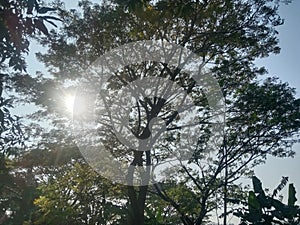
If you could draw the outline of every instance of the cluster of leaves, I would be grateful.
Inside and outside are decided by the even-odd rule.
[[[20,117],[11,115],[10,109],[15,107],[12,97],[8,98],[7,90],[12,88],[9,81],[12,76],[12,71],[26,71],[26,65],[24,55],[29,52],[30,37],[36,36],[41,34],[45,35],[49,35],[48,29],[45,25],[45,21],[56,27],[58,26],[52,21],[60,21],[62,20],[47,13],[55,11],[57,9],[42,6],[40,1],[33,0],[17,1],[1,0],[0,3],[0,206],[1,210],[0,215],[0,224],[24,224],[23,221],[29,221],[31,217],[33,209],[33,202],[36,192],[34,182],[32,175],[32,168],[27,169],[16,166],[15,161],[20,155],[25,146],[25,141],[28,135],[23,128]],[[17,79],[20,74],[16,74],[14,79]]]
[[[1,153],[7,156],[14,155],[13,146],[24,144],[24,132],[21,130],[20,117],[11,115],[10,108],[14,108],[12,98],[8,98],[3,94],[7,89],[12,88],[9,84],[9,79],[13,76],[7,74],[8,68],[12,68],[15,71],[26,71],[26,66],[23,55],[29,51],[29,37],[41,32],[46,35],[49,34],[48,30],[43,21],[45,21],[57,27],[57,25],[52,21],[56,20],[61,21],[61,19],[46,14],[49,12],[56,11],[56,8],[45,7],[41,6],[39,2],[35,0],[19,1],[14,1],[2,0],[0,3],[0,79],[0,141],[1,145],[0,149]],[[20,75],[16,74],[13,78],[18,79]]]
[[[23,221],[30,221],[31,218],[35,209],[33,201],[37,196],[35,181],[34,176],[31,169],[27,170],[16,165],[15,161],[0,156],[1,163],[0,168],[0,207],[1,207],[0,214],[0,224],[14,225],[17,224],[24,224]]]
[[[47,13],[53,11],[57,10],[54,8],[46,7],[42,7],[37,0],[17,1],[2,0],[0,4],[0,60],[1,64],[7,60],[8,60],[8,65],[15,70],[26,70],[26,65],[23,56],[24,53],[28,53],[29,49],[29,43],[28,37],[33,36],[37,32],[41,32],[46,35],[49,34],[48,30],[44,23],[44,22],[48,22],[54,26],[58,26],[52,20],[61,20],[58,18],[50,15],[46,15]]]
[[[20,153],[24,148],[25,135],[20,122],[20,117],[16,116],[12,116],[9,110],[12,107],[10,99],[6,99],[2,96],[3,88],[2,77],[0,77],[0,209],[1,207],[0,216],[0,224],[5,222],[5,224],[20,224],[22,220],[29,215],[27,209],[29,208],[28,205],[33,200],[33,196],[31,194],[31,187],[27,185],[26,181],[27,177],[21,172],[13,169],[15,169],[12,159],[18,157]],[[11,215],[10,220],[7,216],[7,211],[10,211]]]
[[[122,201],[122,189],[116,184],[113,188],[110,182],[101,177],[84,162],[80,159],[75,161],[75,160],[55,169],[48,169],[47,180],[41,182],[38,188],[40,196],[34,200],[34,204],[38,207],[35,217],[32,221],[35,224],[47,225],[45,224],[72,224],[76,225],[85,224],[106,224],[107,221],[111,221],[114,224],[123,224],[126,220],[126,199]]]
[[[0,85],[0,151],[1,157],[17,156],[18,152],[18,148],[23,147],[24,147],[24,142],[25,136],[21,128],[20,119],[19,117],[15,116],[11,116],[9,109],[9,107],[12,107],[9,99],[4,99],[6,98],[1,97],[2,88]]]
[[[295,225],[299,224],[300,220],[300,207],[297,205],[295,205],[296,200],[296,193],[295,188],[293,184],[289,184],[288,191],[288,203],[286,204],[282,203],[280,200],[276,199],[276,195],[287,183],[288,179],[284,176],[280,184],[274,191],[272,195],[267,195],[263,189],[261,181],[256,177],[252,177],[253,185],[253,191],[249,191],[248,197],[248,201],[233,201],[233,202],[242,204],[246,206],[235,210],[233,214],[241,219],[241,225],[253,224],[254,225],[267,225],[278,224]]]

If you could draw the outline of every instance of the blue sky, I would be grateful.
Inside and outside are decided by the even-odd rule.
[[[270,76],[277,76],[283,81],[288,82],[290,86],[296,88],[297,93],[297,97],[300,97],[300,23],[300,0],[293,0],[293,2],[288,5],[281,5],[279,13],[285,20],[284,25],[280,26],[278,30],[279,32],[279,36],[281,51],[280,55],[271,55],[270,57],[257,61],[257,65],[264,65],[268,70]],[[282,176],[288,176],[290,182],[295,184],[297,193],[298,205],[300,201],[300,144],[293,146],[296,153],[296,158],[284,158],[286,159],[269,157],[265,165],[260,166],[255,169],[257,176],[261,178],[264,186],[270,188],[271,190],[277,186]],[[287,189],[284,189],[282,194],[286,194]]]

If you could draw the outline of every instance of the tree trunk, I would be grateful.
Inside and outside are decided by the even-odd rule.
[[[145,204],[148,187],[149,186],[141,186],[137,188],[137,190],[132,186],[128,186],[128,192],[130,204],[129,211],[129,225],[144,225],[145,221],[144,214],[145,208]]]
[[[146,198],[147,193],[148,189],[148,185],[141,186],[135,187],[133,186],[134,172],[134,167],[130,167],[132,168],[128,171],[128,176],[131,180],[133,184],[128,186],[128,191],[129,201],[130,205],[128,211],[129,209],[129,225],[144,225],[145,221],[144,215]],[[146,166],[150,166],[151,164],[150,151],[142,152],[137,150],[134,154],[134,159],[131,165],[134,166],[142,166],[143,162],[142,157],[145,152],[146,158]],[[146,168],[146,172],[148,176],[143,177],[147,180],[142,183],[144,184],[148,184],[149,182],[150,176],[150,172],[149,168]]]

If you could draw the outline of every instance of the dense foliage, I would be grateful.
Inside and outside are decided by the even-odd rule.
[[[16,18],[14,24],[8,23],[7,17],[2,17],[1,23],[11,36],[2,36],[1,45],[10,46],[10,53],[2,55],[2,63],[8,60],[8,66],[24,71],[22,55],[28,48],[27,36],[37,29],[45,35],[36,34],[35,38],[48,49],[47,53],[38,55],[39,59],[44,62],[50,74],[39,73],[35,76],[26,73],[10,74],[5,78],[10,90],[18,93],[20,98],[41,108],[30,117],[38,121],[25,132],[33,144],[28,147],[17,157],[10,157],[16,144],[10,143],[9,154],[1,158],[1,174],[15,188],[10,190],[10,184],[1,185],[1,210],[0,224],[45,224],[51,225],[84,224],[172,224],[197,225],[209,223],[213,211],[224,212],[224,224],[226,224],[227,206],[232,203],[227,199],[237,198],[242,199],[245,194],[243,186],[237,182],[241,176],[252,176],[253,167],[265,161],[268,155],[280,157],[293,156],[292,146],[297,140],[296,136],[300,128],[300,99],[295,98],[295,90],[274,77],[261,81],[259,76],[266,73],[265,68],[257,68],[254,63],[255,59],[279,53],[277,26],[282,25],[283,21],[278,14],[279,1],[265,0],[228,0],[194,1],[186,0],[162,1],[112,0],[94,4],[88,1],[79,1],[79,9],[65,10],[61,1],[53,2],[54,8],[59,8],[58,17],[39,15],[53,11],[51,7],[39,7],[36,1],[27,0],[14,8],[1,2],[1,13],[9,11],[11,16]],[[145,138],[152,118],[159,117],[167,124],[169,135],[153,149],[138,152],[121,143],[114,133],[114,127],[106,114],[98,120],[98,133],[115,160],[124,161],[133,166],[146,166],[164,161],[169,152],[192,148],[193,153],[187,164],[164,171],[168,178],[153,185],[144,185],[139,187],[119,185],[100,176],[82,158],[71,131],[71,114],[65,107],[64,98],[75,93],[85,77],[87,69],[100,56],[119,46],[139,40],[159,40],[177,44],[195,53],[203,62],[203,67],[210,69],[221,88],[226,106],[226,123],[223,133],[224,139],[220,145],[208,146],[211,126],[210,122],[210,106],[199,85],[185,72],[173,66],[157,62],[144,62],[128,66],[114,74],[107,86],[108,102],[119,101],[123,106],[144,112],[131,120],[131,131],[136,137]],[[185,131],[178,125],[180,120],[170,102],[178,103],[177,95],[169,95],[169,99],[149,98],[139,98],[136,105],[118,99],[118,91],[137,79],[151,77],[166,78],[175,83],[188,93],[197,109],[197,126],[201,128],[197,133],[197,146],[191,146],[180,137]],[[10,126],[15,120],[3,120],[1,114],[2,125],[6,130],[11,129],[12,135],[8,140],[22,140]],[[48,31],[43,22],[53,23],[52,19],[64,21],[59,31]],[[249,195],[254,202],[260,192],[256,190]],[[21,11],[16,9],[26,9],[28,14],[25,18]],[[245,219],[252,211],[247,214],[238,214]],[[19,201],[10,201],[11,196]],[[86,90],[78,89],[77,94]],[[37,16],[31,14],[37,10]],[[1,130],[1,139],[5,133]],[[38,123],[41,119],[46,122]]]
[[[234,211],[234,215],[242,219],[241,225],[251,224],[256,225],[263,224],[267,225],[276,224],[288,224],[293,225],[299,224],[300,218],[300,211],[299,206],[294,203],[297,201],[296,196],[296,191],[294,186],[291,182],[288,187],[288,203],[286,204],[275,198],[280,190],[287,184],[288,178],[284,176],[279,186],[274,190],[272,194],[267,195],[263,189],[261,181],[256,177],[252,177],[253,185],[253,191],[249,191],[248,197],[248,201],[234,201],[232,198],[231,201],[239,204],[243,203],[246,207],[240,208]]]

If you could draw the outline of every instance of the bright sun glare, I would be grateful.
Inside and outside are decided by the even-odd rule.
[[[64,103],[65,101],[65,106],[68,112],[73,113],[74,106],[75,96],[73,95],[67,95],[65,98]]]

